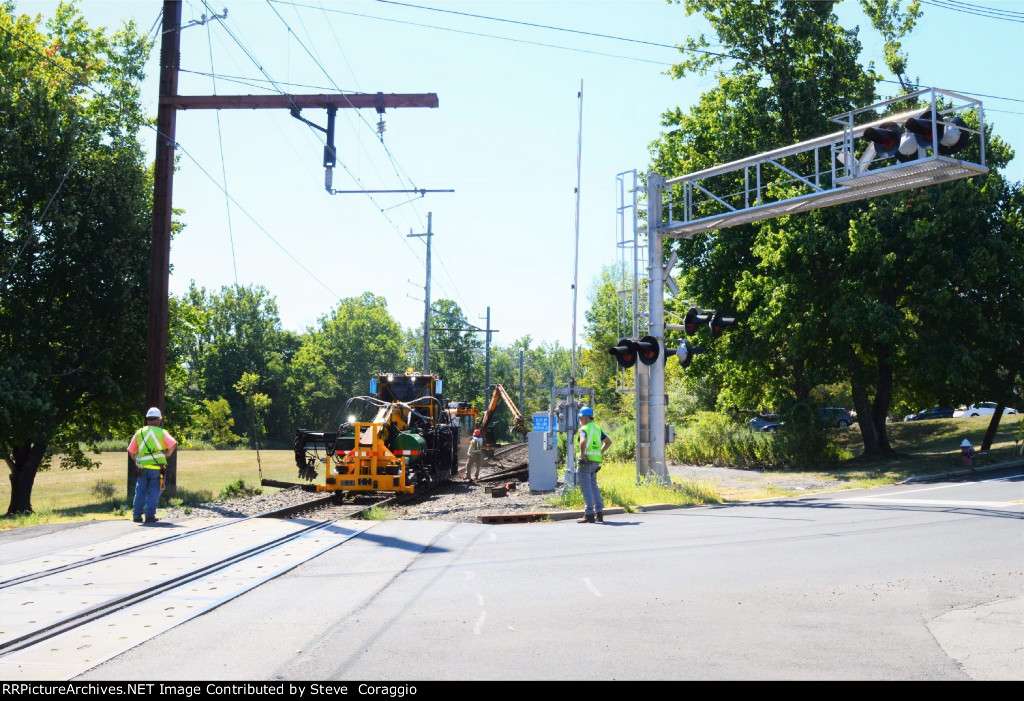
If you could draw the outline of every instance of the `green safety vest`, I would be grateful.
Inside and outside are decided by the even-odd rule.
[[[602,432],[596,424],[592,422],[580,430],[586,435],[586,445],[584,455],[588,461],[600,463],[602,459]]]
[[[161,427],[147,426],[136,431],[135,438],[138,451],[135,459],[136,463],[140,468],[157,469],[166,465],[167,460],[164,451],[164,431]]]

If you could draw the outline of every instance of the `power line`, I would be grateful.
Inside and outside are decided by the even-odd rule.
[[[960,2],[956,0],[921,0],[923,4],[930,5],[957,12],[1003,21],[1024,22],[1024,12],[993,8]]]
[[[365,18],[448,32],[542,47],[551,48],[607,57],[665,66],[670,66],[674,64],[661,61],[625,56],[597,51],[576,48],[508,37],[421,23],[335,9],[327,9],[324,11],[345,15]],[[268,2],[293,5],[313,9],[321,9],[299,3],[282,0],[268,0]]]

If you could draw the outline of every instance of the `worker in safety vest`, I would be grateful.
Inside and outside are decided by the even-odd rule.
[[[480,429],[475,429],[467,450],[466,477],[468,481],[475,482],[479,477],[480,467],[483,460],[483,441]]]
[[[164,476],[168,457],[175,451],[177,443],[171,435],[161,427],[162,414],[159,408],[153,407],[148,410],[146,416],[146,426],[135,432],[129,444],[127,451],[136,464],[137,479],[133,507],[133,522],[142,523],[144,511],[146,524],[158,521],[155,514],[161,491],[164,487]]]
[[[579,448],[580,460],[577,469],[577,475],[585,503],[585,516],[576,522],[580,523],[603,523],[603,500],[597,484],[597,473],[601,468],[601,463],[604,453],[612,444],[610,437],[601,430],[593,421],[593,408],[584,406],[579,413],[581,426],[579,434]]]

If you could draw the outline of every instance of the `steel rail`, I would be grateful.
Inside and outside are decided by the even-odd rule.
[[[332,521],[324,521],[307,526],[296,532],[279,537],[217,561],[210,563],[141,590],[103,602],[0,644],[0,656],[26,648],[148,599],[233,565],[332,524]],[[302,563],[296,562],[292,567],[297,566]]]

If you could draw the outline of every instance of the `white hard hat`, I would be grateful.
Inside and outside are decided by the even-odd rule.
[[[162,419],[162,414],[159,408],[153,407],[147,411],[146,416],[147,419],[153,418]]]
[[[961,444],[961,447],[971,447],[971,443],[968,439],[964,439]]]

